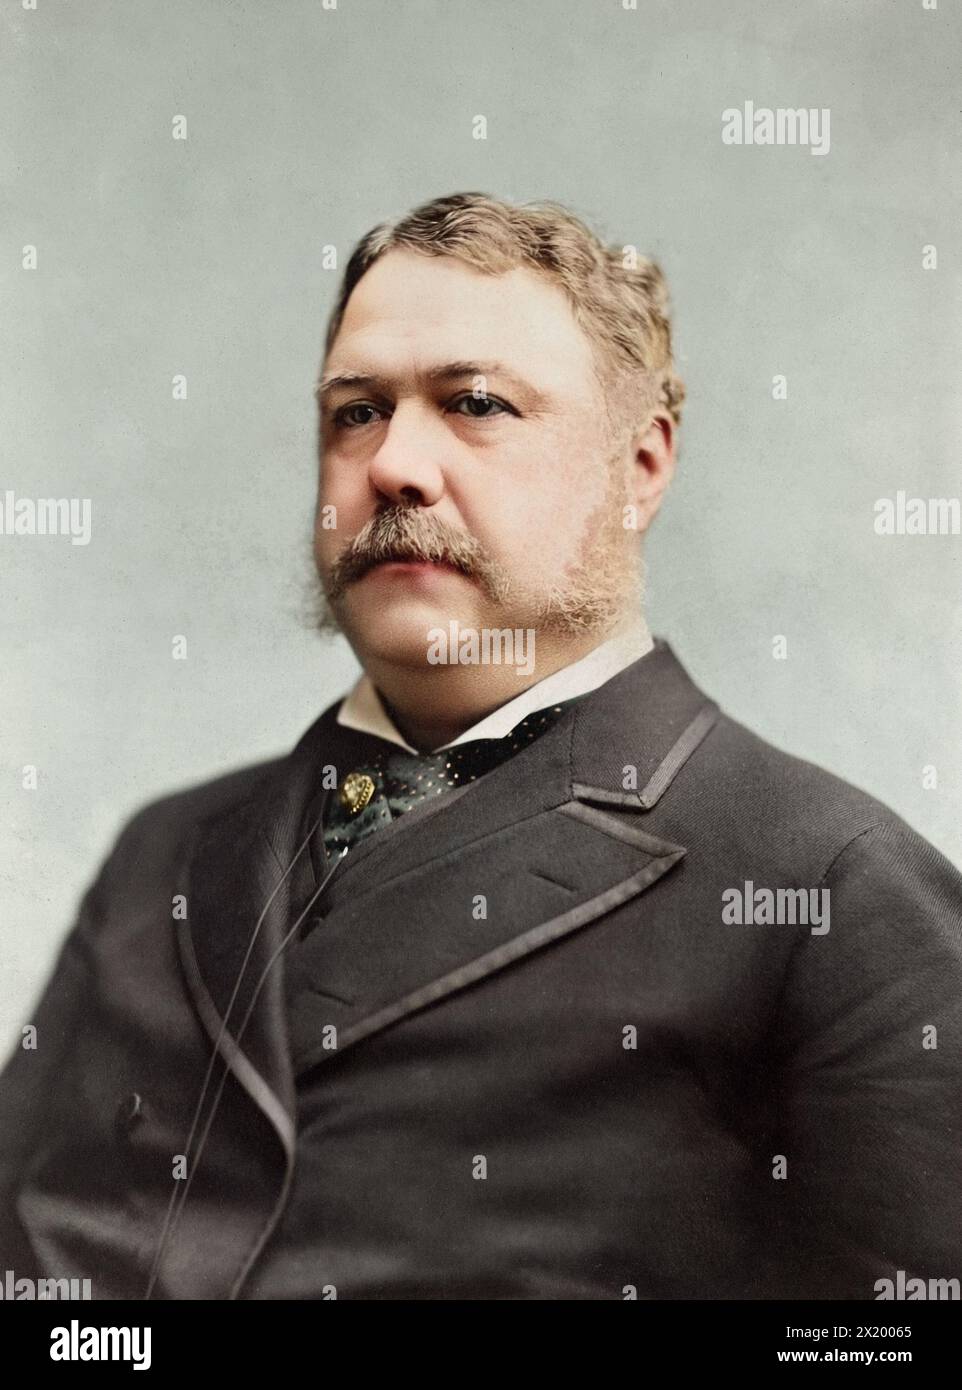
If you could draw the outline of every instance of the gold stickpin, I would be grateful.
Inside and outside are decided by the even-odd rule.
[[[369,775],[357,772],[352,772],[346,776],[339,791],[339,798],[342,804],[353,815],[364,809],[370,801],[376,789],[374,781]]]

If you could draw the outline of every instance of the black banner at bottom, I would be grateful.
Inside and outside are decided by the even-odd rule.
[[[342,1352],[368,1373],[381,1354],[394,1374],[414,1360],[424,1369],[428,1345],[412,1339],[440,1333],[457,1337],[458,1359],[470,1373],[504,1373],[508,1351],[501,1334],[513,1334],[509,1359],[517,1366],[530,1362],[540,1377],[554,1363],[573,1376],[580,1356],[586,1356],[595,1376],[622,1350],[635,1368],[775,1371],[797,1365],[912,1366],[935,1370],[958,1348],[959,1302],[634,1302],[565,1314],[562,1323],[548,1305],[459,1302],[434,1312],[415,1302],[368,1304],[333,1300],[319,1302],[215,1302],[1,1301],[0,1314],[4,1347],[23,1377],[48,1366],[66,1380],[86,1369],[145,1372],[166,1381],[191,1370],[251,1374],[295,1370],[303,1357],[333,1371],[332,1355]],[[449,1358],[437,1348],[439,1376]],[[600,1333],[603,1340],[584,1341],[588,1331]]]

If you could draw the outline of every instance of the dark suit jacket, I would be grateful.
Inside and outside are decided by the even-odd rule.
[[[0,1266],[20,1274],[92,1278],[94,1297],[143,1298],[153,1268],[152,1296],[438,1298],[690,1298],[874,1298],[877,1279],[962,1277],[962,877],[886,807],[817,768],[783,754],[718,712],[663,644],[573,706],[547,734],[475,784],[418,808],[350,851],[315,904],[311,934],[294,948],[302,986],[284,1003],[295,876],[287,873],[324,763],[346,773],[356,746],[328,709],[288,756],[149,805],[127,825],[89,892],[32,1020],[39,1030],[37,1050],[16,1050],[0,1081]],[[819,936],[806,925],[723,922],[723,893],[745,886],[830,890],[830,931]],[[202,1119],[193,1117],[213,1057]]]

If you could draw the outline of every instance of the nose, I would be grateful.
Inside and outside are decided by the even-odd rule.
[[[395,504],[407,503],[428,507],[437,502],[444,490],[444,475],[439,461],[444,447],[451,447],[440,427],[413,403],[397,405],[379,447],[369,462],[369,478],[375,490]]]

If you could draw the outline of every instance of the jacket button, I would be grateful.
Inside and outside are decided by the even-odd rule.
[[[117,1109],[115,1120],[117,1131],[123,1134],[128,1134],[137,1126],[144,1117],[144,1110],[142,1098],[138,1093],[133,1092],[122,1099]]]

